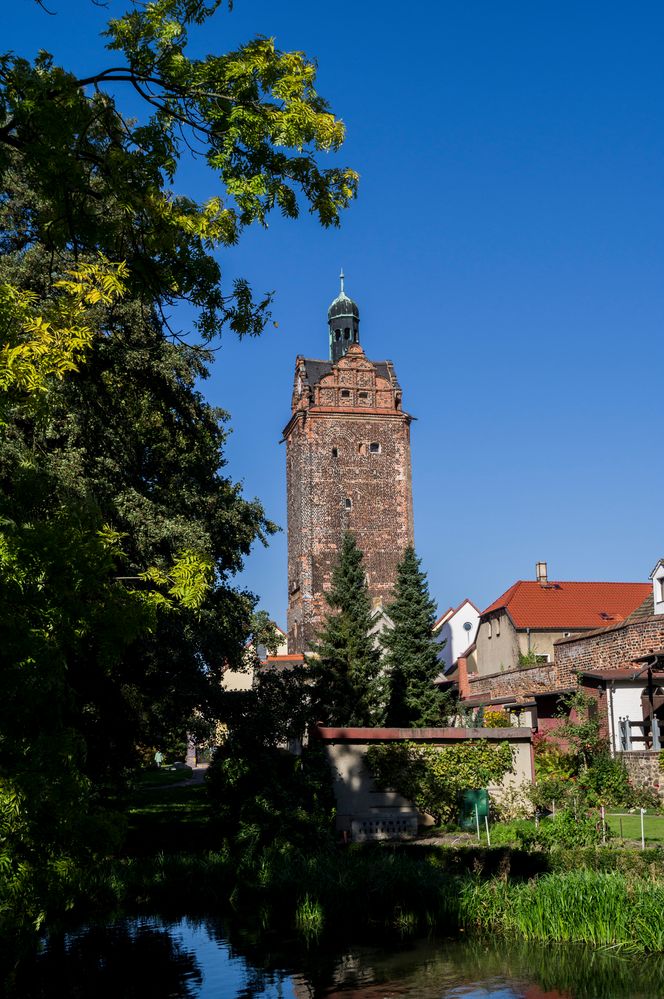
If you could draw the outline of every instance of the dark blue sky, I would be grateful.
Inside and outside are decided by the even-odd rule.
[[[205,392],[232,415],[227,469],[285,530],[285,458],[279,435],[288,418],[295,355],[326,356],[326,311],[344,265],[347,291],[361,306],[361,341],[371,359],[393,359],[404,391],[404,404],[417,418],[412,435],[416,544],[441,610],[467,596],[484,607],[517,578],[534,578],[534,562],[547,559],[553,579],[643,580],[664,551],[661,398],[663,350],[664,7],[656,2],[460,0],[454,2],[326,4],[237,0],[233,14],[221,12],[196,40],[202,50],[221,51],[259,33],[276,37],[278,47],[302,49],[319,61],[319,89],[347,125],[348,140],[338,159],[361,172],[360,194],[337,232],[324,232],[309,217],[246,233],[241,245],[221,255],[226,277],[246,276],[258,291],[275,289],[274,328],[258,341],[237,343],[226,337]],[[58,15],[50,18],[29,0],[18,0],[3,11],[2,47],[29,56],[43,46],[67,67],[87,74],[109,63],[96,36],[108,14],[83,0],[49,0]],[[286,531],[250,557],[243,579],[282,625],[286,606]],[[181,183],[202,200],[216,192],[214,177],[187,166]]]

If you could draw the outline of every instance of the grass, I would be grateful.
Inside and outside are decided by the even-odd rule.
[[[166,768],[143,770],[136,775],[135,780],[137,788],[162,787],[180,783],[181,781],[189,779],[192,775],[192,771],[191,767],[187,766],[173,770]]]
[[[617,947],[636,952],[664,952],[664,924],[661,915],[664,910],[664,881],[650,881],[630,878],[622,873],[579,870],[561,874],[552,874],[518,885],[496,879],[481,883],[467,881],[462,890],[461,915],[469,926],[486,932],[516,935],[528,941],[567,943],[583,943],[598,947]]]
[[[129,826],[127,840],[123,852],[130,856],[144,856],[162,853],[199,852],[203,850],[213,850],[219,846],[219,831],[211,815],[204,785],[198,784],[192,786],[172,787],[138,786],[131,795],[128,812]]]
[[[615,836],[619,838],[621,831],[621,818],[622,820],[622,834],[625,839],[640,842],[641,838],[641,824],[640,813],[631,814],[622,814],[622,815],[607,813],[606,820]],[[646,843],[664,845],[664,816],[647,812],[644,816],[644,831]]]

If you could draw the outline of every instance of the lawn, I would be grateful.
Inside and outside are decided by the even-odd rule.
[[[129,827],[124,852],[130,855],[148,855],[157,853],[188,852],[218,848],[220,840],[218,829],[210,813],[206,788],[202,783],[189,786],[172,787],[166,786],[137,786],[130,798],[128,811]]]
[[[187,766],[182,768],[172,769],[164,767],[159,769],[152,769],[140,771],[135,778],[137,788],[163,787],[179,783],[192,777],[192,769]]]
[[[640,842],[641,838],[641,823],[640,814],[636,812],[631,814],[613,814],[607,813],[606,818],[609,826],[616,837],[621,837],[621,818],[622,820],[622,834],[625,839]],[[644,827],[646,845],[664,845],[664,816],[648,812],[644,816]]]

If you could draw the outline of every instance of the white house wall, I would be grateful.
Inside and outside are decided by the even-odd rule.
[[[616,682],[612,694],[613,707],[612,716],[613,742],[615,751],[620,751],[620,743],[619,720],[623,718],[628,718],[632,721],[642,722],[643,718],[643,712],[641,696],[644,689],[644,683],[627,682],[623,683]],[[632,729],[632,736],[635,742],[635,749],[643,748],[638,742],[638,730]]]
[[[440,643],[445,643],[441,651],[440,659],[446,668],[450,667],[463,652],[474,642],[479,621],[479,613],[470,601],[466,601],[441,627],[436,637]],[[464,623],[470,623],[472,627],[468,630],[464,629]]]

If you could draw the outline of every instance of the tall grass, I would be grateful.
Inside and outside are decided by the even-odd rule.
[[[567,873],[555,873],[521,884],[513,884],[496,879],[488,882],[466,881],[461,890],[461,918],[466,927],[518,937],[530,941],[590,944],[594,946],[612,946],[640,952],[664,952],[664,882],[628,877],[623,874],[580,870]]]
[[[471,933],[499,935],[531,942],[581,943],[595,946],[664,954],[664,879],[653,863],[651,877],[644,866],[638,874],[585,869],[545,873],[520,881],[511,879],[506,868],[499,877],[477,869],[473,873],[441,857],[441,851],[364,847],[304,854],[296,850],[268,850],[244,863],[228,852],[132,858],[111,862],[80,874],[73,917],[79,920],[94,914],[117,911],[174,914],[233,913],[235,920],[260,930],[278,927],[295,931],[305,941],[336,935],[350,941],[371,932],[409,937],[434,931],[452,936],[462,929]]]

